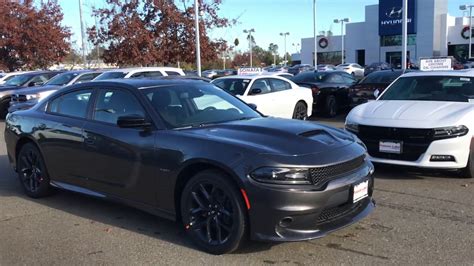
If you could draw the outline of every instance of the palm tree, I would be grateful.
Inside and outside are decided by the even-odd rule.
[[[271,53],[273,54],[274,62],[273,64],[276,65],[276,56],[278,52],[278,45],[273,43],[270,43],[269,48],[268,48]]]

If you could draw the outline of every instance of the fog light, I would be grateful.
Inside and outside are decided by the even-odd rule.
[[[287,227],[292,223],[293,219],[292,217],[286,217],[282,219],[279,224],[282,227]]]
[[[449,155],[432,155],[430,159],[430,161],[440,162],[445,161],[455,161],[455,158],[453,156]]]

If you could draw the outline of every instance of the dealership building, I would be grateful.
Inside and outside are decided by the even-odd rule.
[[[421,57],[453,56],[460,60],[466,59],[468,55],[469,35],[469,21],[468,14],[464,14],[460,9],[459,14],[465,16],[458,17],[448,14],[448,0],[408,0],[408,49],[407,56],[411,62],[417,62]],[[386,62],[396,66],[400,65],[402,52],[402,34],[402,0],[379,0],[379,5],[370,5],[365,7],[365,22],[353,22],[345,24],[344,48],[345,54],[345,62],[366,65],[376,62]],[[317,37],[318,64],[340,64],[341,58],[342,36],[329,35]],[[314,64],[314,38],[302,38],[301,43],[301,53],[292,57],[294,63]]]

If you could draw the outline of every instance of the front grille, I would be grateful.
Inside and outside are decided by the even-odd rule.
[[[16,94],[12,95],[11,100],[11,102],[26,102],[27,100],[26,95],[19,95],[17,94],[15,95]]]
[[[353,213],[361,211],[361,209],[365,208],[370,201],[370,198],[366,198],[355,203],[347,203],[341,206],[339,206],[323,210],[317,219],[316,223],[319,224],[330,222]]]
[[[364,163],[365,159],[365,155],[356,158],[352,160],[341,163],[328,166],[321,167],[315,168],[311,168],[309,171],[312,184],[318,187],[322,187],[328,182],[336,178],[341,175],[349,173],[361,167]]]
[[[368,152],[372,157],[378,158],[398,160],[409,161],[415,161],[419,159],[422,154],[426,152],[427,149],[433,140],[433,130],[431,129],[394,128],[388,127],[364,126],[359,124],[359,131],[357,135],[364,143],[367,146]],[[403,142],[402,153],[398,154],[384,153],[379,151],[379,145],[380,141],[399,141]]]

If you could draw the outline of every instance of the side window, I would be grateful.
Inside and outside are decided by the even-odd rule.
[[[30,82],[31,83],[43,83],[47,82],[50,78],[48,75],[44,74],[45,75],[39,75],[33,78]]]
[[[154,71],[150,72],[146,72],[144,73],[146,78],[152,78],[161,77],[164,75],[159,71]]]
[[[96,77],[101,73],[91,73],[89,74],[85,74],[79,77],[74,83],[75,84],[81,83],[93,80]]]
[[[344,83],[349,84],[355,83],[356,82],[355,78],[352,77],[354,76],[344,73],[342,77],[343,77],[344,81]]]
[[[327,82],[332,83],[344,83],[344,80],[341,75],[336,74],[332,74],[329,78],[328,76]]]
[[[143,78],[145,77],[145,73],[147,72],[138,72],[133,74],[129,77],[132,78]]]
[[[165,73],[169,76],[181,76],[181,74],[177,72],[173,71],[165,71]]]
[[[272,88],[272,92],[277,92],[291,89],[291,87],[290,83],[287,82],[282,80],[276,79],[270,79],[271,84]]]
[[[143,108],[139,102],[134,95],[127,91],[115,89],[103,89],[99,91],[99,92],[94,108],[93,120],[114,124],[116,124],[119,117],[124,116],[138,116],[145,117],[145,112]]]
[[[252,94],[252,90],[255,89],[260,89],[261,91],[262,92],[258,94],[264,94],[272,92],[268,79],[259,79],[255,80],[252,86],[249,94]]]
[[[48,107],[50,113],[63,115],[80,118],[86,118],[87,114],[87,107],[90,100],[92,94],[92,90],[83,90],[81,91],[77,91],[66,94],[52,100],[49,104],[49,109]]]

